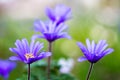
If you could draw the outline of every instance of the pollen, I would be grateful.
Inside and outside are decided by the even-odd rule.
[[[31,53],[27,53],[26,52],[25,57],[28,61],[29,58],[34,58],[35,56]]]

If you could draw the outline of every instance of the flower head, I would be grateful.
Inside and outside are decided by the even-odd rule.
[[[41,21],[37,20],[36,22],[35,20],[34,26],[36,31],[41,33],[42,35],[42,36],[37,34],[32,37],[32,39],[39,38],[43,38],[47,40],[48,42],[52,42],[58,39],[63,38],[68,38],[69,40],[70,36],[67,34],[68,33],[63,31],[67,30],[68,27],[62,23],[58,25],[56,25],[56,23],[51,22],[51,21],[47,23],[45,23]]]
[[[16,54],[18,55],[16,56],[14,56],[10,57],[10,60],[19,60],[27,64],[30,64],[38,60],[45,58],[52,55],[51,54],[50,52],[40,52],[40,51],[43,47],[43,43],[39,43],[37,40],[36,44],[34,40],[31,41],[30,45],[29,45],[27,40],[26,39],[22,39],[20,42],[20,40],[16,40],[15,44],[16,48],[10,48],[10,52],[11,51]]]
[[[86,41],[87,47],[85,46],[80,42],[77,43],[77,44],[81,50],[83,52],[84,56],[79,58],[78,61],[81,62],[87,60],[92,63],[96,63],[98,61],[103,57],[108,54],[112,53],[114,50],[111,48],[107,48],[108,44],[107,45],[106,40],[101,40],[97,43],[99,44],[95,44],[95,43],[93,40],[91,44],[88,38]]]
[[[16,66],[16,64],[17,63],[6,60],[0,60],[0,66],[1,64],[0,69],[0,74],[4,79],[8,79],[10,73]]]
[[[48,8],[46,9],[46,13],[49,18],[54,22],[58,22],[56,23],[59,24],[71,18],[71,9],[68,7],[64,5],[61,4],[57,5],[54,9]]]

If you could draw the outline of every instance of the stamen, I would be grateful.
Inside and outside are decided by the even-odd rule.
[[[26,53],[25,56],[27,60],[30,58],[34,58],[35,56],[31,53]]]

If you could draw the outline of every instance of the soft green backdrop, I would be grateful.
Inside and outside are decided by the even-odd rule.
[[[86,38],[97,41],[101,39],[106,39],[110,47],[114,48],[115,51],[111,54],[106,56],[97,63],[95,65],[90,80],[120,80],[120,49],[119,44],[120,46],[119,38],[120,32],[119,15],[120,8],[119,5],[119,0],[109,0],[111,1],[105,0],[88,0],[84,1],[80,0],[81,1],[69,0],[63,0],[59,1],[53,0],[47,0],[43,1],[43,5],[41,0],[39,1],[30,0],[26,1],[22,0],[21,1],[13,0],[13,2],[9,2],[0,1],[0,58],[3,59],[8,59],[9,57],[10,56],[14,54],[9,51],[9,47],[14,47],[14,42],[18,39],[27,38],[29,41],[31,37],[34,34],[33,25],[34,20],[40,18],[38,19],[46,20],[47,18],[44,11],[47,5],[52,7],[56,5],[57,4],[62,4],[60,3],[67,5],[72,8],[73,15],[72,19],[65,23],[69,25],[69,33],[72,37],[72,39],[71,40],[63,39],[59,40],[54,43],[53,50],[53,59],[58,60],[61,58],[73,58],[75,62],[74,66],[72,69],[71,73],[79,80],[85,80],[86,75],[89,67],[89,63],[87,61],[81,63],[77,62],[78,57],[82,56],[82,54],[76,44],[77,41],[81,41],[81,42],[85,43]],[[22,68],[24,64],[20,62],[17,62],[18,64],[16,69],[11,73],[10,78],[9,80],[14,80],[19,77],[20,77],[23,71],[23,68]],[[47,45],[46,41],[42,39],[37,39],[44,43],[45,41],[45,46],[44,50],[47,50]],[[31,5],[34,9],[30,8]],[[17,3],[20,2],[22,3]]]

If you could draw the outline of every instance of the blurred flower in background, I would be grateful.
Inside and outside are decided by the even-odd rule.
[[[16,64],[17,63],[6,60],[1,60],[0,58],[0,66],[1,64],[0,69],[0,76],[1,76],[5,79],[3,80],[8,80],[10,74],[12,70],[14,70],[16,66]]]
[[[59,65],[61,66],[60,71],[62,73],[70,73],[70,72],[72,69],[74,65],[74,60],[71,58],[66,59],[64,58],[60,58],[58,62]]]
[[[47,8],[46,11],[47,16],[54,22],[56,22],[57,25],[61,23],[66,21],[66,20],[70,19],[72,15],[71,8],[68,7],[62,4],[60,4],[56,6],[55,9]]]
[[[67,34],[68,33],[64,31],[68,29],[68,26],[63,23],[62,23],[58,25],[55,25],[58,23],[54,23],[50,21],[47,23],[43,22],[39,20],[38,20],[34,22],[35,31],[37,31],[43,34],[42,35],[42,36],[38,34],[33,35],[32,39],[40,38],[44,38],[45,39],[49,42],[52,42],[58,39],[62,38],[66,38],[70,39],[71,37]]]

